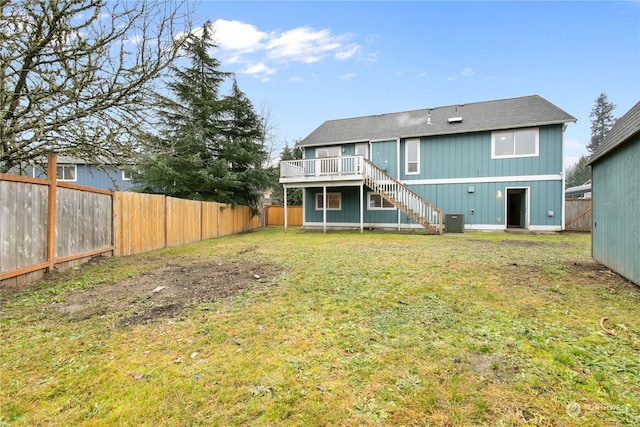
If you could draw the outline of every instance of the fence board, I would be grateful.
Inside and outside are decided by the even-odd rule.
[[[201,214],[201,202],[168,197],[166,198],[167,212],[167,246],[175,246],[193,242],[200,240]]]
[[[234,231],[234,213],[231,205],[225,204],[221,204],[220,208],[219,217],[219,236],[223,236],[232,235]]]
[[[104,194],[59,187],[56,194],[57,199],[56,222],[56,243],[55,258],[64,258],[85,253],[91,253],[101,249],[112,248],[112,207],[113,203],[111,194]]]
[[[590,198],[588,199],[565,199],[565,230],[570,231],[591,231],[592,218],[591,205],[592,202]]]
[[[136,254],[166,247],[165,232],[165,196],[124,192],[115,192],[115,238],[116,256],[122,256]]]
[[[284,206],[269,206],[265,208],[266,221],[266,225],[277,226],[284,226]],[[302,226],[302,206],[287,206],[287,218],[288,226]]]
[[[219,224],[219,218],[220,208],[221,204],[213,202],[207,202],[202,204],[202,239],[218,238],[219,234],[218,230]]]
[[[3,181],[0,184],[0,274],[23,268],[46,261],[46,238],[47,186],[39,183]]]

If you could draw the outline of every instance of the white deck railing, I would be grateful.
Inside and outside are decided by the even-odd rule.
[[[343,179],[354,178],[362,179],[366,185],[406,214],[412,219],[434,233],[443,234],[443,216],[442,211],[424,199],[397,180],[369,161],[359,156],[348,156],[282,161],[280,165],[280,176],[283,182],[304,182],[315,181],[326,178],[338,177]]]
[[[280,178],[298,178],[327,176],[337,176],[362,175],[364,157],[360,156],[342,156],[340,157],[319,158],[284,161],[280,162]]]

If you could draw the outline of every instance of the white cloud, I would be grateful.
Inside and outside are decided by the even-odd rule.
[[[451,81],[456,80],[461,77],[467,77],[475,75],[473,69],[469,68],[466,68],[459,73],[454,75],[447,78],[448,81]]]
[[[289,81],[294,82],[301,82],[302,80],[302,78],[298,76],[294,76],[289,79]]]
[[[357,75],[355,72],[351,72],[343,75],[338,76],[339,81],[340,80],[344,80],[351,79],[357,77]]]
[[[315,29],[309,26],[299,27],[283,31],[279,30],[268,32],[262,31],[255,26],[241,21],[219,19],[214,22],[214,41],[219,47],[219,55],[224,64],[240,64],[245,66],[243,73],[264,77],[275,73],[277,68],[286,67],[292,62],[311,64],[331,58],[340,61],[356,58],[361,50],[361,45],[353,41],[354,37],[351,33],[335,34],[329,29]]]
[[[377,61],[377,59],[380,54],[380,52],[374,52],[367,54],[365,58],[365,61],[369,63],[373,63]]]
[[[356,54],[361,48],[361,46],[357,44],[353,43],[351,45],[345,46],[343,50],[340,50],[334,55],[335,59],[340,60],[346,60],[351,58],[356,55]]]
[[[263,63],[258,63],[247,66],[241,73],[251,75],[258,79],[262,82],[266,82],[271,80],[270,76],[276,73],[276,70],[270,67]]]
[[[128,38],[126,41],[134,45],[139,45],[142,41],[143,39],[141,35],[136,35]]]
[[[213,23],[214,33],[213,38],[216,44],[222,49],[233,50],[244,52],[252,52],[262,48],[262,41],[268,38],[268,34],[258,30],[254,25],[249,24],[234,20],[230,21],[219,19]]]
[[[268,42],[266,47],[269,57],[276,59],[280,59],[306,63],[312,63],[320,61],[326,56],[331,53],[337,54],[343,46],[340,41],[341,36],[333,36],[328,29],[319,30],[315,30],[309,27],[299,27],[292,30],[286,31],[274,37]]]

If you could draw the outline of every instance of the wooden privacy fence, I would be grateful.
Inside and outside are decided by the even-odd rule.
[[[252,217],[249,207],[178,199],[160,195],[114,192],[56,181],[56,158],[52,155],[49,160],[48,179],[42,179],[0,174],[0,285],[22,285],[42,278],[45,271],[57,268],[63,269],[86,261],[99,254],[129,255],[206,239],[245,232],[261,226],[260,217]]]
[[[284,206],[266,206],[264,211],[265,219],[265,225],[270,226],[284,226]],[[302,213],[302,206],[287,206],[287,218],[289,226],[301,226],[303,222]]]
[[[565,199],[565,231],[591,231],[592,217],[592,202],[591,198],[587,198],[583,199]]]
[[[115,255],[120,256],[136,254],[166,247],[180,245],[197,241],[245,232],[261,226],[259,216],[251,217],[250,208],[243,206],[233,206],[225,204],[178,199],[164,196],[124,192],[116,192],[114,221],[115,225]]]

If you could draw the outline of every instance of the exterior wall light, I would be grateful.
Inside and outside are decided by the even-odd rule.
[[[499,189],[496,194],[496,199],[502,199],[503,195],[501,191]]]

